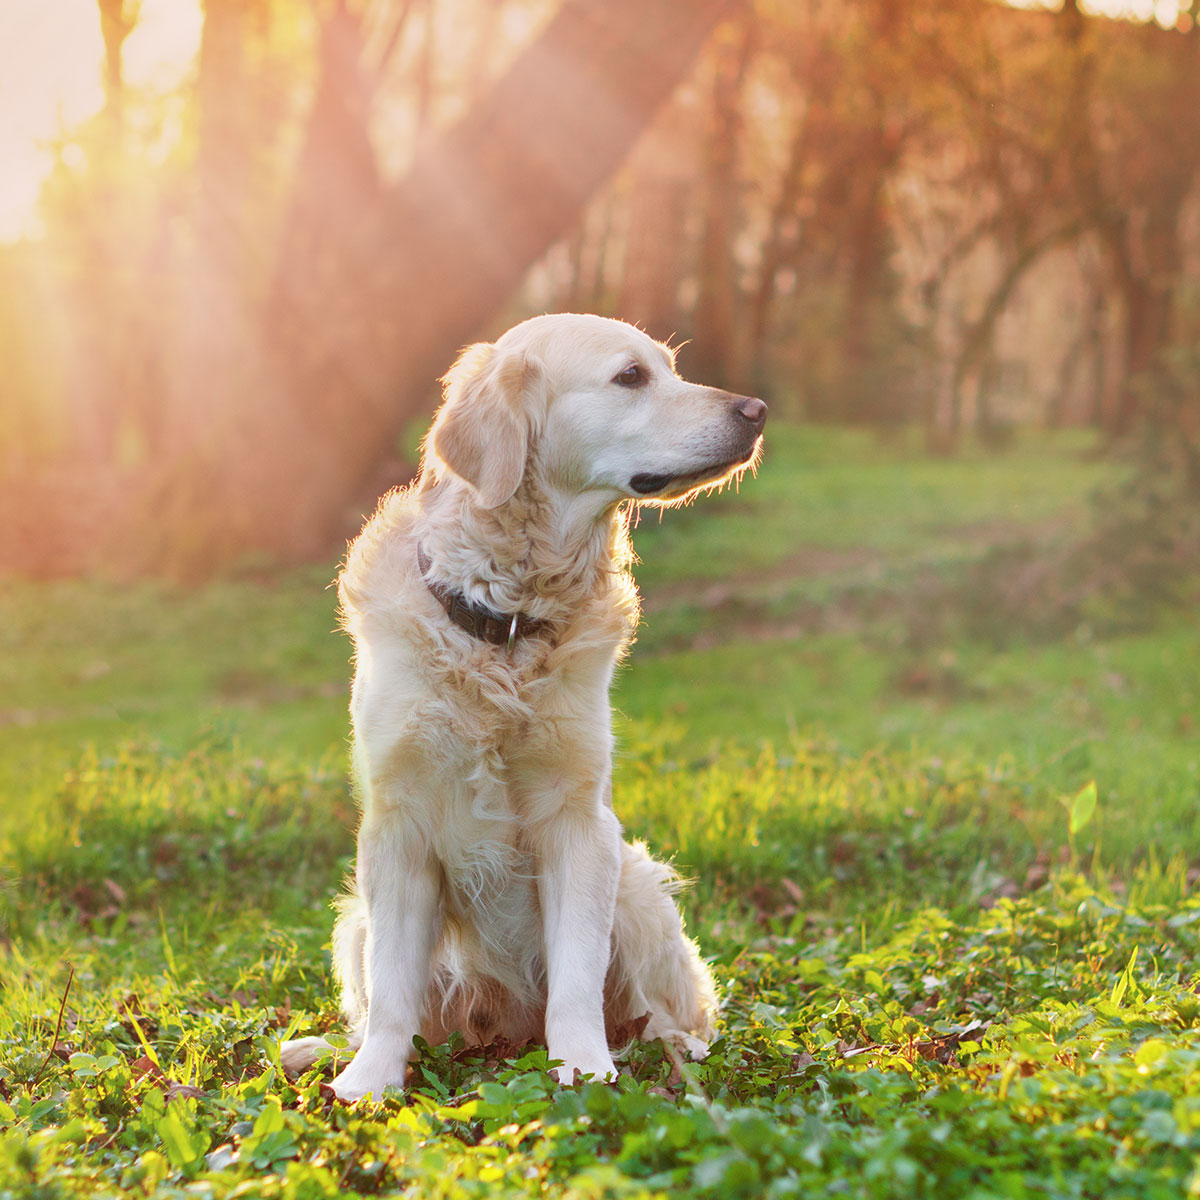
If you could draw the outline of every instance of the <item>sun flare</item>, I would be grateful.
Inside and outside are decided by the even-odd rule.
[[[102,77],[104,49],[96,0],[8,0],[0,10],[0,240],[13,240],[38,233],[37,202],[41,186],[73,131],[101,111],[105,100]],[[189,71],[198,51],[202,21],[201,0],[142,0],[136,23],[123,48],[123,75],[128,88],[162,94],[178,86]]]
[[[0,7],[0,242],[38,234],[37,200],[43,184],[74,131],[102,110],[105,100],[102,78],[104,49],[96,0],[6,0]],[[203,23],[203,0],[125,0],[137,19],[123,47],[122,65],[125,84],[145,98],[146,93],[164,95],[183,83],[197,56]],[[1084,0],[1086,12],[1138,22],[1155,21],[1166,29],[1185,19],[1179,0]],[[1016,8],[1058,7],[1058,0],[1005,0]],[[524,19],[520,13],[508,13],[507,22]]]

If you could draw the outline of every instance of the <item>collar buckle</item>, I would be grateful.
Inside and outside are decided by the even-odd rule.
[[[419,542],[417,548],[418,567],[426,586],[455,624],[479,639],[505,648],[507,654],[511,654],[519,637],[535,636],[548,628],[548,621],[525,619],[521,613],[499,613],[485,607],[473,604],[462,595],[428,576],[432,563]]]

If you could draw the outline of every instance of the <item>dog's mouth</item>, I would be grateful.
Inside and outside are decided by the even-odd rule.
[[[760,442],[759,438],[747,454],[735,459],[709,465],[685,472],[665,474],[637,473],[630,478],[629,485],[632,491],[643,497],[679,498],[696,489],[721,483],[729,476],[754,462]]]
[[[677,476],[666,474],[657,474],[639,473],[631,477],[630,482],[631,489],[641,495],[652,495],[662,490],[670,484]]]

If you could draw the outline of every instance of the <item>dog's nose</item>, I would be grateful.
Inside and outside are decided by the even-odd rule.
[[[749,397],[740,397],[736,405],[736,413],[751,425],[756,433],[761,431],[765,423],[767,412],[767,405],[760,399]]]

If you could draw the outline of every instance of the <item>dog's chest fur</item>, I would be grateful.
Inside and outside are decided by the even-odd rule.
[[[443,760],[445,805],[438,822],[437,853],[455,887],[473,895],[494,891],[512,877],[527,879],[537,873],[525,835],[530,828],[554,819],[573,804],[592,807],[599,798],[608,803],[607,781],[612,748],[607,697],[612,651],[583,672],[577,662],[546,670],[544,664],[527,673],[514,669],[515,687],[498,692],[476,679],[467,684],[469,692],[482,685],[484,705],[472,702],[461,708],[444,692],[438,707],[451,707],[437,740]],[[488,697],[496,696],[491,720],[458,719],[488,711]],[[563,711],[564,694],[572,698],[569,713]]]
[[[389,796],[425,834],[432,853],[441,866],[451,906],[474,912],[480,903],[507,907],[536,882],[537,865],[528,849],[527,830],[559,816],[567,806],[607,803],[611,742],[608,691],[614,664],[627,640],[627,625],[621,621],[580,612],[565,639],[532,639],[508,652],[448,626],[444,612],[427,610],[401,621],[353,621],[359,664],[352,704],[358,736],[365,746],[388,744],[388,775],[426,781],[413,791],[388,786],[388,780],[373,780],[372,797]]]
[[[461,674],[434,701],[437,711],[426,731],[433,743],[427,769],[437,772],[439,801],[425,814],[432,853],[441,867],[443,915],[470,973],[495,979],[513,996],[533,997],[540,989],[542,921],[538,860],[530,830],[553,819],[572,805],[610,804],[608,777],[611,750],[607,693],[613,649],[582,672],[580,661],[551,665],[533,660],[513,663],[511,686],[500,690],[490,716],[486,698],[499,685],[495,669],[504,652],[490,651],[485,681]],[[569,715],[563,712],[563,695],[572,697]]]

